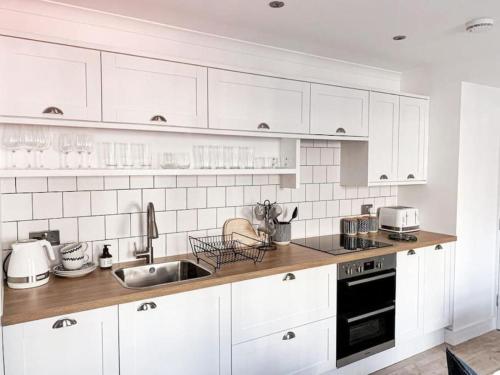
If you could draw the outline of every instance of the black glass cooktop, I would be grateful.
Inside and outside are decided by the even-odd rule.
[[[339,255],[359,251],[374,249],[392,246],[393,245],[366,238],[351,236],[341,234],[339,235],[333,235],[312,237],[292,240],[293,243],[316,250],[332,254],[333,255]]]

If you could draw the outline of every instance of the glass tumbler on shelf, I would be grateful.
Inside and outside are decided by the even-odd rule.
[[[207,146],[209,149],[210,167],[212,169],[217,169],[218,167],[218,147],[216,146]]]
[[[210,147],[208,146],[202,146],[202,169],[210,169],[211,165],[210,164]]]
[[[6,125],[3,132],[2,137],[2,145],[7,149],[10,156],[8,159],[6,167],[13,169],[17,168],[17,161],[16,152],[21,149],[22,145],[21,134],[19,130],[16,126]]]
[[[193,147],[193,154],[194,164],[194,168],[199,169],[201,169],[203,164],[202,146],[196,145],[194,146]]]
[[[110,142],[104,142],[106,143],[102,143],[102,150],[104,162],[105,167],[110,168],[116,168],[117,166],[116,151],[116,146],[114,143]]]
[[[119,166],[124,169],[131,168],[133,165],[132,158],[131,145],[128,143],[119,143],[117,144],[118,148]]]
[[[232,147],[228,146],[223,146],[223,162],[224,168],[228,169],[232,167]]]
[[[176,153],[175,156],[175,163],[177,168],[182,169],[186,169],[190,168],[191,161],[190,160],[190,155],[191,154],[182,152],[180,153]]]
[[[249,167],[247,165],[248,163],[248,147],[238,147],[238,164],[239,168],[245,169]]]
[[[174,169],[176,166],[175,156],[174,153],[169,152],[165,152],[162,154],[162,158],[160,166],[164,169]]]
[[[239,163],[239,148],[237,147],[231,147],[231,152],[232,158],[231,167],[232,169],[236,169],[240,168]]]

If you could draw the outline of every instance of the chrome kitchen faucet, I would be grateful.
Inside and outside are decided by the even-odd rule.
[[[145,258],[148,264],[154,264],[154,253],[153,249],[152,240],[158,238],[158,232],[155,215],[155,211],[153,203],[149,201],[147,208],[147,246],[145,252],[136,252],[135,255],[137,259]]]

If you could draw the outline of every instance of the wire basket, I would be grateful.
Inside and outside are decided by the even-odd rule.
[[[200,259],[214,267],[216,269],[220,269],[221,265],[224,264],[242,261],[254,261],[254,263],[261,262],[267,249],[266,243],[260,240],[234,232],[232,234],[211,236],[198,238],[189,236],[189,238],[193,254],[196,256],[198,263]]]

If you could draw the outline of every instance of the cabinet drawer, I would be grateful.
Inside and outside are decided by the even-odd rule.
[[[233,374],[241,375],[246,374],[316,374],[335,368],[336,328],[335,317],[325,320],[286,330],[267,336],[233,346]]]
[[[5,375],[25,375],[40,374],[63,375],[70,374],[79,375],[96,374],[94,375],[117,374],[119,370],[118,355],[118,316],[117,307],[115,306],[56,317],[3,327],[5,371]]]
[[[232,284],[232,330],[233,344],[252,339],[283,330],[289,327],[297,326],[333,316],[336,314],[336,265],[322,267],[275,275]]]
[[[101,97],[100,52],[86,49],[5,37],[0,39],[0,80],[1,84],[0,95],[0,115],[73,120],[82,120],[101,121]]]
[[[103,121],[193,127],[207,127],[207,69],[203,67],[165,61],[111,53],[102,53],[103,85]]]
[[[261,132],[275,132],[309,134],[309,118],[310,84],[305,82],[213,69],[209,69],[208,75],[209,79],[209,128]]]

